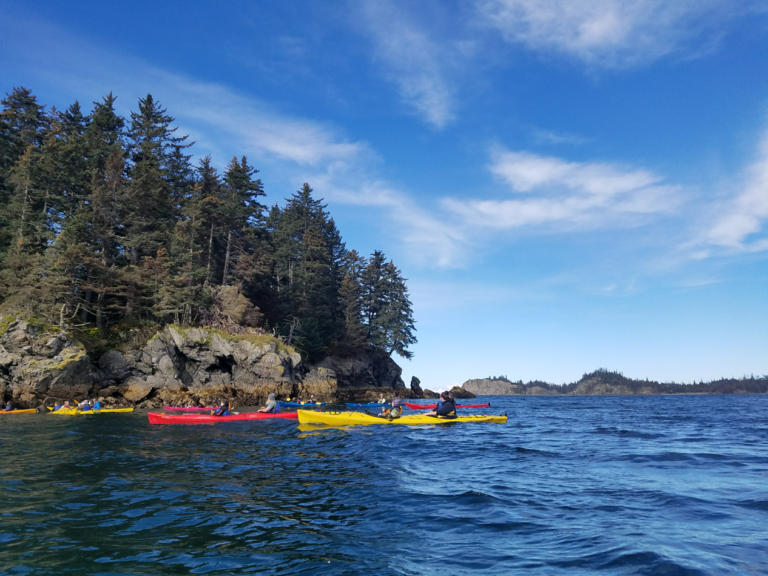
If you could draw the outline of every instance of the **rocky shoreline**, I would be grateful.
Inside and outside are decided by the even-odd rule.
[[[25,321],[5,318],[0,326],[0,396],[21,408],[32,408],[57,401],[99,397],[105,405],[155,408],[164,405],[178,406],[198,402],[208,405],[226,399],[240,406],[263,404],[271,392],[282,398],[313,395],[321,402],[364,402],[376,400],[380,392],[390,397],[396,394],[403,398],[421,398],[420,388],[415,392],[405,386],[401,376],[402,370],[388,355],[378,351],[367,350],[351,354],[329,356],[315,364],[306,364],[296,350],[267,333],[231,334],[212,329],[166,326],[140,348],[108,351],[94,359],[88,354],[84,345],[67,332],[36,326]]]

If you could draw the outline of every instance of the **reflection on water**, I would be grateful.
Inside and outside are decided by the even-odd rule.
[[[277,420],[227,423],[214,426],[148,426],[145,414],[118,414],[66,419],[34,414],[0,421],[3,462],[0,471],[0,572],[7,574],[315,574],[463,574],[487,573],[565,574],[598,572],[636,574],[768,573],[768,546],[764,528],[768,519],[767,397],[694,397],[600,398],[494,398],[491,413],[509,411],[508,425],[326,427]]]

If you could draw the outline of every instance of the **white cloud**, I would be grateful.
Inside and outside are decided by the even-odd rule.
[[[440,46],[406,17],[404,13],[385,0],[366,0],[360,3],[366,30],[374,44],[376,57],[386,66],[388,76],[398,87],[402,99],[416,110],[427,122],[440,129],[454,118],[454,100],[453,91],[447,78],[450,48],[445,45]]]
[[[557,224],[566,229],[587,226],[615,226],[618,222],[631,225],[639,216],[673,212],[681,201],[680,188],[662,184],[661,178],[645,170],[628,168],[612,164],[568,162],[558,158],[540,156],[526,152],[511,152],[498,149],[493,152],[490,170],[507,184],[512,192],[529,195],[525,199],[503,200],[479,200],[461,201],[454,199],[444,199],[444,206],[473,225],[497,228],[511,228]]]
[[[766,132],[760,145],[758,158],[747,170],[744,184],[740,191],[729,200],[717,206],[718,216],[714,218],[704,237],[704,243],[737,251],[756,252],[768,250],[768,239],[765,228],[768,217],[768,132]],[[695,253],[700,257],[706,257],[710,252],[705,251]]]
[[[625,67],[651,61],[685,48],[688,41],[701,36],[701,30],[711,30],[710,41],[717,38],[716,31],[722,29],[723,18],[744,9],[742,1],[726,2],[719,0],[478,0],[477,7],[483,21],[500,32],[506,40],[539,52],[564,54],[591,65],[607,67]]]

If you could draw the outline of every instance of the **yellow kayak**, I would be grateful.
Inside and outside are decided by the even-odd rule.
[[[32,413],[36,412],[36,409],[17,409],[10,411],[0,410],[0,414],[6,414],[8,415],[13,414]]]
[[[297,410],[300,424],[350,425],[396,424],[403,425],[429,425],[453,423],[459,422],[463,423],[472,422],[507,423],[507,415],[500,416],[490,415],[459,416],[453,419],[438,418],[424,415],[410,415],[391,420],[358,412],[321,412],[306,410]]]
[[[87,415],[105,413],[115,413],[132,412],[134,408],[105,409],[98,410],[94,410],[82,411],[76,408],[71,408],[67,410],[61,409],[51,412],[52,414],[69,415]],[[47,409],[52,410],[50,407]]]

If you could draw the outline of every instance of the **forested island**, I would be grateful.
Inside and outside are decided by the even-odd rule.
[[[590,373],[585,373],[578,381],[560,385],[539,381],[531,381],[524,383],[520,380],[513,382],[505,376],[491,376],[481,379],[472,379],[465,382],[461,388],[475,395],[652,395],[675,394],[761,394],[768,393],[768,376],[757,377],[753,376],[738,378],[726,378],[705,382],[685,384],[626,378],[621,372],[601,368]]]
[[[177,132],[173,117],[150,95],[140,99],[134,112],[124,119],[115,110],[116,97],[110,93],[86,112],[77,101],[64,110],[46,109],[27,88],[18,87],[4,97],[0,114],[0,382],[2,395],[27,404],[64,395],[65,381],[83,393],[140,401],[152,399],[158,392],[175,386],[179,402],[207,387],[223,397],[247,393],[254,402],[282,383],[285,394],[299,394],[304,381],[323,381],[329,398],[339,379],[352,386],[404,386],[390,354],[411,358],[415,327],[407,286],[400,269],[379,250],[367,257],[346,246],[335,222],[307,182],[282,205],[265,206],[265,187],[245,155],[235,154],[220,174],[210,156],[193,163],[192,141]],[[164,346],[148,349],[154,339]]]

